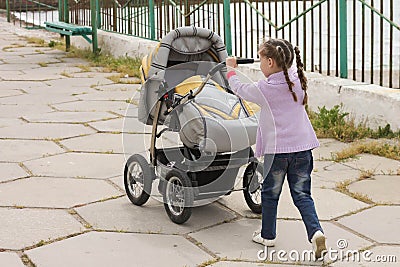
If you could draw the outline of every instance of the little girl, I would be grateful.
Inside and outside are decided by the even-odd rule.
[[[264,179],[262,187],[262,226],[261,231],[256,231],[253,235],[253,241],[267,246],[275,246],[277,207],[285,176],[288,181],[292,198],[301,215],[306,228],[308,239],[312,244],[316,259],[320,259],[326,250],[325,237],[317,215],[311,193],[311,174],[313,167],[313,159],[311,150],[320,146],[305,109],[307,102],[307,80],[303,72],[303,65],[301,61],[299,49],[292,46],[288,41],[280,39],[272,39],[263,43],[259,48],[260,68],[266,79],[261,80],[256,84],[242,83],[234,71],[229,71],[227,77],[232,90],[242,98],[260,105],[261,109],[257,134],[256,153],[257,157],[264,155]],[[236,58],[230,57],[226,61],[226,65],[233,68],[237,67]],[[296,57],[297,68],[292,66],[294,57]]]

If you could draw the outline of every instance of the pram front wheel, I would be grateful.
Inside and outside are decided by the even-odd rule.
[[[193,190],[190,178],[186,174],[176,170],[172,170],[167,173],[166,177],[166,181],[165,190],[163,196],[164,206],[167,213],[169,217],[173,222],[177,224],[181,224],[187,221],[190,217],[192,213],[192,208],[194,199]]]
[[[261,199],[261,192],[263,180],[263,168],[261,164],[254,162],[247,166],[244,173],[243,182],[243,188],[244,188],[243,192],[245,200],[247,204],[252,211],[257,214],[261,214],[262,210]]]
[[[142,156],[138,154],[133,154],[135,155],[130,156],[125,165],[124,172],[124,184],[126,193],[131,202],[136,205],[140,206],[146,203],[149,198],[151,192],[152,184],[153,179],[155,175],[154,172],[150,167],[146,159]]]

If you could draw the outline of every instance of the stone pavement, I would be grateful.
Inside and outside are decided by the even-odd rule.
[[[65,52],[28,43],[23,35],[35,35],[47,40],[52,37],[42,31],[25,31],[8,24],[0,16],[0,266],[12,267],[23,266],[51,267],[56,266],[238,266],[296,266],[300,265],[359,266],[397,266],[387,261],[400,261],[400,232],[399,161],[363,154],[349,161],[338,163],[331,161],[333,152],[341,150],[349,145],[333,140],[321,140],[321,147],[314,151],[313,194],[317,210],[328,238],[327,244],[334,254],[323,262],[315,262],[304,259],[295,260],[296,254],[310,249],[300,215],[292,203],[286,184],[282,194],[278,215],[278,236],[274,254],[268,251],[267,261],[260,261],[257,256],[262,247],[251,241],[252,232],[260,226],[260,217],[249,211],[240,192],[233,193],[209,205],[195,208],[189,221],[182,225],[173,224],[166,215],[163,205],[153,198],[142,207],[133,206],[124,194],[122,177],[125,156],[148,148],[149,130],[136,120],[137,108],[131,104],[126,116],[131,120],[123,127],[124,119],[130,98],[137,99],[138,84],[117,84],[106,78],[114,74],[95,68],[86,73],[88,63],[80,59],[68,58]],[[347,258],[346,251],[369,251],[370,262],[363,258],[358,262]],[[337,185],[340,181],[348,184],[349,195],[339,192]],[[367,172],[372,173],[370,178],[360,180],[361,174]],[[173,140],[164,138],[163,143],[173,146]],[[278,257],[276,251],[286,251]]]

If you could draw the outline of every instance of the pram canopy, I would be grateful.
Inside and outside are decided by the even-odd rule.
[[[224,62],[227,56],[225,45],[218,35],[207,29],[192,27],[183,27],[175,30],[166,35],[149,55],[143,58],[141,67],[143,84],[140,93],[139,110],[138,119],[145,124],[153,124],[153,118],[157,118],[157,124],[163,124],[178,131],[181,141],[190,148],[196,148],[206,152],[232,152],[247,148],[255,143],[257,124],[254,107],[232,94],[227,92],[228,85],[223,73],[216,73],[198,96],[191,101],[178,107],[168,117],[163,113],[167,108],[165,102],[159,114],[155,114],[156,110],[156,103],[163,97],[173,98],[182,96],[191,90],[195,90],[200,84],[211,68],[219,62]]]

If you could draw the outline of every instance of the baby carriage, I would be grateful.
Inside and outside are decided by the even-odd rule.
[[[224,64],[227,54],[224,43],[218,35],[207,29],[192,27],[181,27],[166,35],[152,52],[143,58],[141,67],[142,77],[138,116],[139,121],[147,125],[152,125],[152,130],[149,153],[150,163],[140,154],[131,155],[124,166],[124,184],[127,195],[132,203],[139,206],[146,203],[152,191],[153,182],[159,179],[158,190],[162,197],[165,209],[170,219],[179,225],[187,221],[191,215],[193,207],[215,200],[234,191],[243,191],[246,203],[254,213],[261,213],[261,188],[263,168],[254,156],[251,146],[255,143],[257,121],[255,109],[252,105],[237,97],[230,91],[226,76],[226,68]],[[157,148],[157,140],[166,132],[173,132],[180,136],[181,145],[165,148]],[[241,166],[244,170],[241,187],[235,189],[235,183]]]

